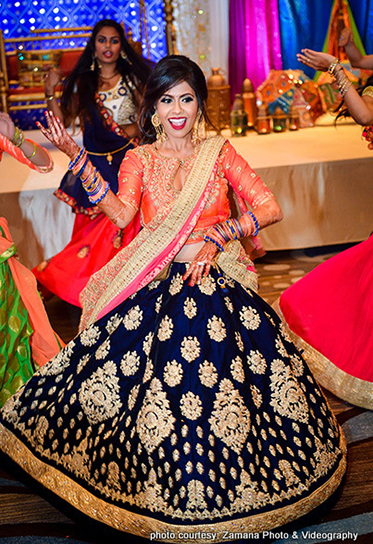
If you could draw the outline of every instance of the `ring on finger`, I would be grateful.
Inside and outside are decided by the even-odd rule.
[[[197,262],[197,265],[199,266],[203,266],[207,263],[206,262],[202,262],[201,261]]]

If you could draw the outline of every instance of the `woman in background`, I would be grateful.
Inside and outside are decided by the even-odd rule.
[[[321,385],[339,397],[353,404],[369,409],[373,409],[373,288],[373,235],[369,239],[339,254],[320,265],[285,291],[275,305],[297,347],[301,350],[315,376]],[[335,77],[347,109],[345,114],[350,115],[361,125],[371,125],[373,121],[373,88],[368,80],[367,86],[362,90],[362,97],[352,86],[337,59],[325,53],[304,49],[297,59],[316,70],[328,71]],[[369,140],[370,127],[365,127],[364,133]]]
[[[95,24],[92,35],[75,68],[63,83],[62,95],[59,103],[56,93],[62,76],[56,68],[48,73],[45,82],[45,87],[47,106],[67,127],[79,120],[83,133],[83,142],[91,161],[110,185],[115,194],[118,188],[118,169],[127,151],[138,144],[139,129],[137,123],[137,111],[143,88],[150,72],[149,67],[127,42],[121,25],[112,20],[106,19]],[[51,259],[40,263],[33,271],[45,296],[52,292],[69,303],[80,306],[79,295],[91,275],[103,266],[133,239],[139,228],[138,216],[124,229],[116,228],[87,198],[79,177],[67,171],[55,195],[71,206],[76,215],[71,241],[62,251]]]
[[[11,237],[6,219],[0,217],[0,403],[1,407],[33,374],[38,369],[59,351],[64,345],[51,328],[43,303],[37,291],[36,281],[32,273],[16,259],[16,249]],[[42,173],[46,173],[52,170],[53,164],[48,151],[33,141],[25,138],[23,132],[15,126],[8,114],[0,112],[0,160],[3,152],[8,153],[24,164]]]

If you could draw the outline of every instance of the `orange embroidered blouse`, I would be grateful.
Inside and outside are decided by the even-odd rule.
[[[118,197],[125,203],[129,204],[136,209],[140,209],[142,226],[147,225],[161,207],[171,208],[174,202],[178,198],[180,191],[173,188],[173,181],[181,162],[179,158],[168,158],[157,152],[153,144],[147,144],[128,151],[122,162],[119,173],[119,180]],[[231,215],[228,193],[229,186],[254,209],[274,197],[271,192],[243,158],[236,151],[228,140],[223,144],[219,157],[212,190],[205,207],[187,243],[192,243],[203,240],[204,234],[212,225],[227,220]],[[183,161],[183,168],[189,173],[193,166],[199,151],[199,146],[192,155]]]

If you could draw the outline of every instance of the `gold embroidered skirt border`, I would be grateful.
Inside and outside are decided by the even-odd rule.
[[[272,306],[281,319],[287,332],[296,346],[301,352],[309,367],[320,385],[338,397],[352,404],[366,409],[373,410],[373,383],[360,379],[349,374],[342,370],[326,357],[292,331],[287,323],[277,300]]]
[[[339,487],[346,469],[346,455],[343,456],[332,477],[310,495],[290,505],[269,512],[221,522],[183,525],[163,522],[143,515],[139,515],[104,501],[95,496],[58,470],[40,460],[9,430],[0,423],[0,448],[13,460],[17,462],[21,459],[20,467],[39,483],[78,510],[92,518],[117,530],[130,533],[145,538],[149,538],[151,533],[160,533],[175,532],[176,538],[162,538],[162,542],[182,544],[186,542],[185,538],[177,534],[189,533],[212,533],[217,536],[213,541],[218,543],[226,541],[224,535],[231,533],[259,533],[270,530],[295,520],[311,511],[326,501]],[[345,436],[341,433],[340,447],[342,452],[346,452]],[[206,543],[206,538],[197,538],[189,541],[197,544]]]

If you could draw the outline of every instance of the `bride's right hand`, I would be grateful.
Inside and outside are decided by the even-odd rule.
[[[50,111],[46,111],[45,116],[48,124],[48,128],[44,127],[41,123],[37,122],[38,127],[46,138],[56,146],[61,151],[71,158],[72,160],[78,155],[80,148],[67,132],[63,124],[58,117],[57,117]]]

